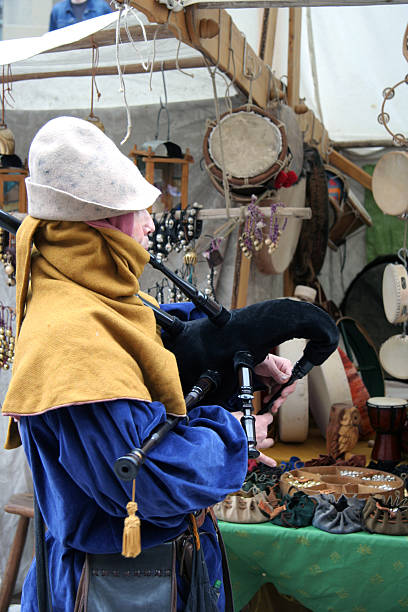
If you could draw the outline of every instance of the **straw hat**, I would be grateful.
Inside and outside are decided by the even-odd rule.
[[[29,167],[30,175],[26,180],[28,200],[28,213],[35,218],[50,220],[81,221],[98,220],[148,208],[153,204],[160,194],[159,190],[146,181],[134,163],[120,151],[112,141],[98,127],[87,121],[73,117],[62,116],[51,120],[42,127],[33,139],[29,152]]]

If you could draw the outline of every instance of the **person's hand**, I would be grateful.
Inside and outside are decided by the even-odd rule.
[[[263,402],[267,403],[276,392],[280,386],[288,381],[292,372],[292,365],[291,360],[269,353],[263,362],[259,364],[254,368],[254,372],[268,388],[268,392],[264,397]],[[293,392],[296,387],[296,380],[293,384],[283,389],[281,395],[274,403],[271,410],[272,413],[276,413],[280,407],[284,402],[289,394]]]
[[[274,440],[268,437],[268,428],[273,420],[273,415],[270,413],[266,413],[261,415],[254,415],[255,419],[255,434],[257,442],[257,448],[258,450],[270,448],[274,445]],[[260,452],[260,456],[256,460],[271,467],[275,467],[277,464],[275,460]],[[232,413],[239,421],[243,415],[243,413],[239,411]]]

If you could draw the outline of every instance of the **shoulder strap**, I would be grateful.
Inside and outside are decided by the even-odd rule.
[[[222,561],[223,578],[225,597],[225,612],[234,612],[234,608],[232,592],[232,587],[230,574],[228,564],[225,546],[222,537],[221,533],[219,529],[217,520],[213,510],[213,508],[209,508],[208,512],[213,523],[216,532],[221,553]]]

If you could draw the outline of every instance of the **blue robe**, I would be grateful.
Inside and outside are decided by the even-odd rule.
[[[50,575],[54,612],[71,612],[74,607],[75,597],[85,553],[113,553],[121,551],[123,526],[126,505],[131,497],[131,483],[122,481],[114,473],[113,466],[116,459],[135,447],[140,447],[153,428],[165,419],[165,407],[159,402],[116,400],[109,402],[71,406],[49,411],[44,414],[20,418],[20,433],[32,472],[36,495],[47,527]],[[171,539],[182,533],[187,526],[186,515],[222,500],[226,495],[239,489],[245,477],[247,465],[247,447],[245,435],[237,419],[220,406],[200,406],[190,410],[190,424],[181,423],[150,453],[136,480],[136,499],[141,520],[142,547],[146,548]],[[221,560],[212,523],[208,517],[202,528],[202,543],[211,583],[222,579]],[[24,583],[22,599],[22,612],[37,612],[34,560]],[[186,593],[185,586],[179,578],[178,610],[183,610]],[[219,599],[219,610],[224,610],[224,595],[222,589]]]

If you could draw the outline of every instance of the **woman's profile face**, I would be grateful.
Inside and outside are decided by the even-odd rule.
[[[142,210],[134,212],[134,220],[133,227],[132,236],[141,246],[147,250],[149,238],[148,239],[149,234],[153,232],[155,228],[153,220],[150,214],[147,210]]]

